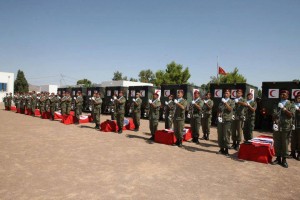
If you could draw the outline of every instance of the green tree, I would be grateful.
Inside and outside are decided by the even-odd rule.
[[[164,71],[160,70],[156,72],[156,76],[155,85],[159,86],[162,84],[186,84],[191,76],[189,70],[188,66],[184,69],[183,70],[183,65],[177,63],[173,61],[171,63],[167,64],[166,70]]]
[[[154,83],[155,79],[155,74],[151,71],[153,70],[148,69],[146,70],[144,70],[140,71],[139,76],[138,74],[139,80],[140,82],[149,83]]]
[[[86,79],[82,79],[77,81],[77,85],[82,85],[86,87],[90,87],[92,84],[92,82],[90,80]]]
[[[261,99],[262,95],[262,90],[260,89],[258,89],[258,97],[260,97]]]
[[[17,92],[22,92],[22,93],[30,91],[29,90],[29,85],[26,79],[23,71],[19,70],[18,69],[16,80],[14,82],[14,91]]]
[[[232,71],[234,72],[230,72],[225,75],[220,75],[219,79],[214,76],[211,77],[211,79],[210,83],[246,83],[247,79],[241,74],[238,73],[238,69],[237,67]]]
[[[124,76],[124,78],[122,72],[116,71],[115,73],[114,71],[114,75],[112,79],[112,80],[116,81],[121,80],[127,80],[127,76]]]
[[[131,77],[129,81],[138,82],[138,79],[133,78]]]

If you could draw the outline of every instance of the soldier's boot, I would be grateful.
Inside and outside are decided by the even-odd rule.
[[[231,149],[235,148],[236,144],[236,142],[234,140],[233,143],[230,148]]]
[[[178,146],[179,144],[179,139],[176,139],[176,142],[172,145],[174,146]]]
[[[296,160],[300,161],[300,153],[299,150],[296,158]]]
[[[291,151],[291,153],[288,158],[292,158],[297,159],[296,155],[296,151]]]
[[[230,157],[229,153],[228,148],[225,148],[224,153],[224,154],[226,157]]]
[[[98,129],[99,129],[99,125],[97,123],[95,127],[93,128]]]
[[[281,161],[281,157],[280,156],[276,156],[278,157],[271,163],[272,165],[281,164],[282,162]]]
[[[205,140],[209,140],[209,133],[208,135],[207,133],[206,138]]]
[[[118,134],[122,134],[122,129],[119,129],[118,132]]]
[[[205,133],[204,133],[202,138],[200,139],[205,140],[206,140],[207,137]]]
[[[284,159],[283,157],[282,161],[282,165],[281,163],[282,167],[287,168],[288,168],[288,164],[285,157]]]
[[[195,140],[195,144],[200,144],[199,140],[196,136]]]
[[[237,142],[234,148],[236,151],[239,151],[240,146],[240,142]]]
[[[181,149],[182,145],[182,139],[181,139],[179,140],[178,141],[178,147],[180,147]]]
[[[139,126],[135,126],[137,127],[133,130],[136,132],[140,131],[139,130]]]
[[[221,149],[215,154],[224,154],[224,149],[223,148],[219,148]]]
[[[154,141],[155,139],[153,134],[148,140],[150,141]]]

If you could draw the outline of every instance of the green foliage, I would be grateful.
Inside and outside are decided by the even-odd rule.
[[[132,78],[131,77],[129,81],[138,82],[138,79]]]
[[[90,87],[92,84],[90,80],[86,79],[82,79],[77,81],[77,85],[82,85],[86,87]]]
[[[188,83],[189,78],[191,77],[188,67],[184,69],[183,70],[183,66],[180,64],[175,63],[177,62],[172,61],[172,62],[168,64],[166,70],[164,71],[160,70],[156,72],[156,76],[155,85],[159,86],[162,84],[184,84]]]
[[[144,70],[140,71],[139,76],[138,74],[139,80],[140,82],[149,83],[154,83],[155,79],[155,74],[151,71],[153,70],[148,69],[146,70]]]
[[[114,75],[112,79],[112,80],[116,81],[121,80],[127,80],[127,76],[124,76],[123,78],[123,74],[121,72],[117,71],[113,73],[115,74]]]
[[[261,99],[262,95],[262,90],[260,89],[258,89],[258,97],[260,97]]]
[[[16,80],[14,82],[14,91],[17,92],[22,92],[22,93],[30,91],[29,90],[29,85],[26,79],[23,71],[19,70],[18,69]]]
[[[295,80],[291,80],[294,82],[300,82],[300,79],[293,79]]]
[[[236,68],[231,72],[227,73],[227,75],[220,75],[220,78],[219,79],[215,77],[216,76],[211,77],[211,79],[210,83],[246,83],[247,79],[242,75],[238,73],[238,68]]]

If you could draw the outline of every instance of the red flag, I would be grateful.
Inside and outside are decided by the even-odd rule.
[[[223,68],[219,66],[218,69],[218,74],[225,75],[227,74]]]

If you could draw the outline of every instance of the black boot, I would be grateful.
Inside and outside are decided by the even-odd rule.
[[[154,135],[153,135],[147,140],[154,141]]]
[[[239,150],[240,142],[237,142],[234,148],[237,152]]]
[[[300,155],[299,150],[296,158],[296,160],[300,161]]]
[[[223,148],[219,148],[221,149],[215,154],[224,154],[224,149]]]
[[[182,147],[182,139],[181,139],[179,140],[178,141],[178,147]]]
[[[288,168],[288,164],[285,157],[284,159],[283,157],[282,162],[282,164],[281,164],[284,168]]]
[[[276,156],[278,157],[271,163],[272,165],[281,164],[281,157],[280,156]]]
[[[204,140],[209,140],[209,134],[206,134],[206,139]]]
[[[118,132],[118,134],[122,134],[122,129],[119,129]]]
[[[224,153],[224,154],[226,157],[230,157],[229,154],[228,148],[225,148]]]
[[[203,137],[200,139],[205,140],[206,140],[206,136],[207,138],[206,134],[203,134]]]
[[[291,151],[291,154],[288,156],[291,158],[297,159],[296,154],[296,152],[295,151]]]
[[[231,149],[235,148],[236,144],[234,141],[230,148]]]

